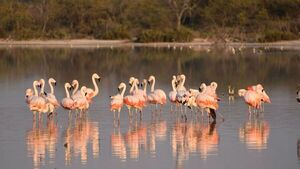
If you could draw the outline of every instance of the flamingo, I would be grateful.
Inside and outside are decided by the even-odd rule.
[[[215,98],[211,96],[204,92],[200,92],[197,96],[195,100],[198,107],[199,107],[207,111],[208,114],[212,117],[215,122],[216,119],[216,111],[218,108],[218,100]]]
[[[203,83],[200,85],[199,90],[206,94],[207,94],[213,97],[219,101],[220,101],[220,100],[217,95],[216,92],[217,86],[218,86],[216,82],[211,82],[209,86],[205,86],[207,85],[204,83]]]
[[[249,89],[251,90],[240,89],[238,92],[239,96],[244,97],[245,103],[249,105],[249,112],[251,115],[251,107],[255,109],[259,109],[261,104],[261,97],[255,90]]]
[[[71,90],[72,86],[71,87],[70,83],[65,83],[64,88],[65,88],[66,96],[66,97],[61,100],[61,106],[66,109],[69,110],[71,110],[68,112],[72,112],[70,111],[74,109],[75,109],[75,102],[74,100],[70,98],[70,95],[68,90]]]
[[[87,90],[86,86],[82,86],[80,90],[80,95],[78,94],[79,95],[74,95],[76,96],[72,99],[75,101],[75,107],[80,110],[81,113],[83,110],[87,110],[89,107],[89,103],[86,97],[85,98],[86,94],[86,88]]]
[[[71,98],[74,100],[75,99],[78,97],[82,97],[81,91],[77,89],[79,89],[79,84],[78,80],[73,80],[71,85],[74,90],[73,90]]]
[[[86,93],[86,97],[89,102],[89,103],[93,100],[91,99],[98,95],[99,91],[98,84],[97,86],[96,80],[97,78],[98,82],[100,82],[100,78],[101,79],[99,75],[95,73],[92,75],[92,81],[94,86],[94,90],[90,88],[87,88],[86,91],[87,95]]]
[[[36,111],[39,112],[43,112],[45,113],[49,111],[51,113],[52,113],[54,108],[48,103],[47,104],[45,98],[42,97],[44,96],[39,96],[38,93],[36,86],[41,86],[39,82],[38,81],[34,81],[33,84],[34,91],[34,95],[31,98],[29,102],[29,106],[30,110],[34,112],[34,115]]]
[[[264,103],[271,103],[271,101],[269,97],[265,91],[264,87],[260,84],[255,85],[251,86],[250,86],[246,89],[256,91],[260,96],[261,102],[260,107],[262,111],[264,111],[263,104]]]
[[[155,82],[155,78],[152,74],[148,79],[148,84],[151,84],[151,92],[148,97],[148,99],[149,103],[154,104],[157,106],[157,104],[160,104],[161,106],[165,104],[166,102],[166,95],[164,91],[160,89],[158,89],[154,90]]]
[[[44,92],[44,87],[45,83],[44,79],[40,79],[40,83],[42,86],[41,92],[44,96],[45,94],[45,97],[46,101],[50,103],[53,107],[58,107],[59,105],[59,104],[54,94],[54,89],[52,84],[56,85],[56,82],[53,78],[49,78],[48,82],[50,87],[50,93],[48,93]]]
[[[129,83],[130,85],[130,81],[132,86],[133,84],[134,88],[134,89],[132,93],[133,95],[138,97],[139,101],[139,108],[142,112],[142,110],[145,106],[147,101],[146,86],[146,84],[143,90],[138,88],[139,81],[136,77],[132,82],[130,80]],[[144,79],[143,83],[145,83],[146,80]]]
[[[130,94],[126,96],[125,96],[123,100],[127,107],[129,112],[128,112],[129,114],[130,119],[132,115],[131,112],[131,108],[137,108],[139,103],[139,99],[136,95],[132,95]],[[131,85],[130,91],[129,93],[134,91],[132,90],[136,87],[133,85]]]
[[[176,90],[176,76],[173,76],[173,78],[171,82],[172,87],[172,91],[169,92],[169,99],[171,103],[177,103],[176,100],[177,91]],[[172,110],[172,104],[171,106],[171,112]]]
[[[121,91],[121,93],[116,94],[118,95],[110,96],[111,100],[112,98],[111,103],[111,111],[113,111],[114,115],[114,120],[115,118],[115,111],[118,111],[118,122],[120,117],[120,112],[123,105],[124,94],[126,90],[126,84],[122,82],[123,83],[120,83],[118,87],[118,91]]]

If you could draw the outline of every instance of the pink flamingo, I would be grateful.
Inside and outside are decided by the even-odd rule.
[[[176,76],[173,76],[173,78],[171,82],[172,87],[172,91],[169,92],[169,99],[171,103],[176,103],[177,105],[176,98],[177,93],[176,88]],[[171,106],[171,112],[172,110],[172,104]]]
[[[75,95],[75,97],[73,97],[74,102],[75,100],[75,107],[80,110],[80,112],[87,110],[88,110],[89,107],[89,103],[86,97],[85,98],[86,94],[86,87],[84,86],[82,86],[80,90],[80,95],[78,94],[79,95]]]
[[[95,73],[92,75],[92,81],[94,86],[94,90],[90,88],[87,88],[86,91],[87,95],[86,93],[86,97],[90,104],[92,100],[92,98],[93,98],[98,95],[99,91],[98,84],[97,86],[96,80],[97,78],[98,82],[100,82],[100,78],[101,79],[99,75]]]
[[[34,81],[33,84],[34,91],[34,95],[33,96],[29,96],[30,98],[28,99],[29,105],[30,110],[33,111],[33,112],[35,116],[35,112],[45,112],[45,113],[49,111],[52,112],[53,112],[53,107],[46,103],[46,101],[43,97],[38,95],[38,92],[36,86],[40,86],[39,82],[38,81]]]
[[[129,111],[129,116],[131,119],[132,115],[131,110],[133,108],[139,108],[139,98],[135,95],[130,95],[132,94],[125,96],[123,100],[127,107]],[[133,88],[135,88],[135,86],[133,85],[131,85],[130,92],[128,93],[133,92]]]
[[[44,89],[45,83],[44,79],[40,79],[39,83],[42,85],[41,92],[42,95],[44,95],[47,102],[48,103],[50,103],[54,108],[55,106],[55,108],[59,106],[59,104],[54,94],[54,89],[52,83],[55,85],[56,85],[56,81],[52,78],[49,78],[48,82],[50,87],[50,93],[48,93],[44,92]]]
[[[151,84],[151,92],[148,96],[148,99],[149,103],[154,104],[156,105],[157,108],[157,103],[158,104],[162,105],[161,106],[165,104],[166,104],[166,95],[164,91],[160,89],[158,89],[154,90],[155,82],[155,78],[152,74],[148,79],[148,84]]]
[[[61,100],[61,103],[62,107],[68,110],[70,110],[69,113],[70,115],[71,110],[74,110],[75,108],[75,104],[74,100],[70,98],[69,90],[71,90],[72,86],[71,87],[70,83],[65,83],[64,88],[65,88],[66,96],[66,97]]]
[[[215,122],[216,119],[216,111],[218,108],[218,100],[215,98],[205,93],[201,92],[197,95],[197,96],[195,101],[198,106],[199,107],[207,111],[208,114],[212,117]]]
[[[216,90],[218,86],[216,82],[210,82],[212,83],[208,86],[207,87],[205,83],[202,83],[199,88],[200,91],[213,97],[219,101],[220,100],[217,95],[216,92]]]
[[[249,89],[251,90],[240,89],[238,92],[239,96],[244,97],[245,103],[249,105],[249,112],[251,115],[251,107],[255,109],[259,109],[261,105],[261,97],[255,90]]]
[[[138,106],[140,110],[140,113],[142,113],[142,109],[146,106],[147,98],[146,89],[146,85],[145,85],[143,90],[138,88],[138,86],[139,82],[137,78],[135,78],[131,85],[135,86],[134,87],[134,89],[132,93],[134,96],[138,97],[139,101],[139,106]],[[146,80],[144,79],[143,83],[145,83]]]
[[[118,95],[110,96],[111,100],[112,98],[111,103],[111,111],[113,111],[114,115],[114,120],[115,118],[115,111],[118,111],[118,122],[120,117],[120,112],[123,105],[124,94],[126,90],[126,84],[122,82],[122,83],[119,84],[118,89],[119,93],[121,90],[121,93],[116,94]]]

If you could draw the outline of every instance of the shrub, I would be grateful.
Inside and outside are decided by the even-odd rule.
[[[298,38],[297,35],[296,35],[291,32],[286,32],[278,30],[268,30],[264,32],[263,33],[263,37],[258,40],[261,42],[270,42],[282,40],[293,40]]]
[[[163,31],[157,30],[146,30],[141,32],[137,37],[137,42],[147,43],[148,42],[188,42],[192,41],[194,37],[191,31],[185,28],[183,28],[179,30],[167,30]]]

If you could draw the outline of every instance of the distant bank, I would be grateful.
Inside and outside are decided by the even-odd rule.
[[[24,40],[20,41],[10,40],[0,40],[0,48],[25,47],[34,47],[57,48],[67,48],[65,47],[72,48],[113,48],[128,47],[132,48],[137,47],[142,47],[165,48],[174,48],[172,49],[181,48],[207,47],[210,47],[220,45],[236,47],[236,48],[243,47],[258,47],[256,48],[262,47],[292,49],[300,49],[300,40],[284,41],[273,42],[265,43],[246,43],[238,42],[216,43],[212,40],[204,39],[195,39],[194,41],[181,43],[182,42],[163,42],[141,43],[136,43],[129,40],[102,40],[80,39],[74,39],[72,40]]]

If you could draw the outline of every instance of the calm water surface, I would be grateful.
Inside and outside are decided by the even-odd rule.
[[[254,55],[251,48],[233,55],[224,49],[214,49],[210,52],[187,49],[180,50],[158,49],[46,49],[0,49],[0,86],[1,90],[0,105],[0,158],[1,168],[10,169],[22,168],[26,169],[53,168],[91,168],[117,168],[146,169],[150,168],[165,169],[171,168],[244,169],[262,168],[267,169],[300,169],[300,106],[296,99],[296,89],[300,81],[300,51],[293,51],[267,50]],[[209,123],[205,121],[195,121],[190,112],[186,123],[177,118],[175,113],[170,111],[170,104],[164,107],[160,115],[152,115],[152,106],[146,107],[142,121],[129,122],[127,111],[124,107],[121,113],[121,122],[119,127],[113,126],[113,115],[109,110],[109,96],[116,93],[118,84],[122,81],[127,82],[130,76],[145,78],[152,74],[156,76],[157,81],[156,86],[163,89],[168,93],[171,89],[170,81],[172,74],[184,73],[187,77],[186,86],[190,88],[197,88],[201,82],[209,83],[215,80],[219,85],[217,91],[221,99],[219,111],[225,118],[224,122]],[[54,88],[58,99],[65,97],[63,84],[77,78],[81,84],[92,86],[90,77],[93,72],[98,72],[102,77],[100,84],[100,94],[95,99],[88,113],[84,116],[75,116],[69,117],[67,111],[61,108],[57,109],[57,116],[49,120],[45,117],[39,121],[34,121],[32,115],[24,101],[24,90],[32,85],[34,79],[54,77],[59,84]],[[265,105],[265,112],[259,116],[249,117],[247,107],[241,98],[236,97],[230,102],[227,93],[227,86],[231,84],[236,90],[258,82],[263,84],[273,103]]]

